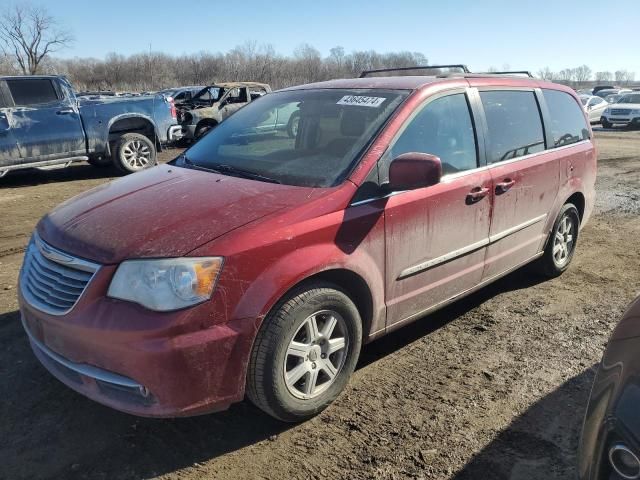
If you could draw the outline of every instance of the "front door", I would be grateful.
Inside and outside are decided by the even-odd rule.
[[[3,175],[2,168],[20,163],[20,155],[17,143],[13,131],[11,121],[11,113],[8,102],[6,99],[6,94],[2,94],[4,89],[1,80],[0,83],[0,176]]]
[[[430,187],[399,193],[388,197],[385,209],[386,264],[386,300],[388,311],[388,325],[412,319],[431,308],[472,288],[481,281],[489,235],[491,202],[491,178],[487,169],[479,165],[476,136],[469,102],[465,91],[430,99],[408,123],[382,159],[381,176],[388,175],[388,164],[391,159],[408,152],[430,153],[440,157],[443,167],[443,177],[440,183]]]
[[[28,163],[37,161],[71,157],[86,154],[85,137],[78,109],[75,101],[65,89],[58,87],[51,78],[13,78],[5,81],[13,101],[13,106],[11,110],[11,120],[13,132],[20,148],[22,163]]]
[[[486,120],[487,132],[487,160],[492,177],[494,201],[489,244],[484,275],[486,280],[529,261],[541,250],[545,234],[544,230],[548,215],[554,205],[559,187],[559,155],[545,150],[545,140],[540,109],[536,95],[533,90],[487,90],[479,93]]]
[[[221,101],[222,105],[220,109],[222,119],[225,119],[234,113],[248,103],[248,92],[246,87],[235,87],[228,92]]]

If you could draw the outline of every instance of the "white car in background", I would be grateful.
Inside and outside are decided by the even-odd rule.
[[[609,105],[604,99],[598,96],[588,95],[581,95],[580,99],[584,109],[587,113],[590,123],[599,123],[602,115],[604,111]]]
[[[640,127],[640,92],[634,92],[625,95],[614,104],[609,104],[602,114],[601,123],[604,128],[611,128],[616,125]]]

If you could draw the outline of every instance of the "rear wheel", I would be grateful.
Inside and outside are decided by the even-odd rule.
[[[574,254],[579,234],[580,218],[577,208],[572,203],[567,203],[562,208],[555,222],[548,241],[543,255],[537,262],[536,266],[538,271],[545,276],[552,278],[561,275],[569,266]]]
[[[216,124],[208,123],[207,124],[203,124],[198,126],[195,131],[195,139],[199,139],[200,138],[204,135],[210,130],[214,128],[215,128]]]
[[[154,143],[147,137],[141,134],[135,133],[124,133],[115,143],[114,149],[112,152],[112,157],[115,164],[119,169],[127,173],[131,173],[148,168],[156,164],[156,151]]]
[[[294,292],[273,309],[265,320],[256,338],[247,373],[247,395],[253,403],[267,413],[283,421],[296,422],[310,418],[325,409],[342,391],[355,368],[361,347],[362,327],[359,312],[350,298],[336,286],[326,283],[313,283]]]

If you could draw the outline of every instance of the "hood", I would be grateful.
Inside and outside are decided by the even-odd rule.
[[[313,188],[282,185],[239,178],[167,165],[162,165],[100,186],[64,202],[40,221],[37,228],[39,235],[48,243],[66,252],[104,264],[113,264],[129,258],[181,256],[220,236],[255,220],[287,207],[298,206],[312,194]]]
[[[632,110],[636,109],[640,109],[640,103],[612,103],[614,104],[609,104],[607,108],[612,109],[632,109]]]

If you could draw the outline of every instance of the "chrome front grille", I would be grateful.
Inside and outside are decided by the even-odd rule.
[[[41,311],[54,315],[62,315],[70,311],[77,302],[100,265],[74,257],[47,244],[34,234],[26,252],[20,278],[20,284],[22,295],[29,304]]]
[[[611,112],[612,115],[628,115],[631,113],[631,109],[612,109]]]

